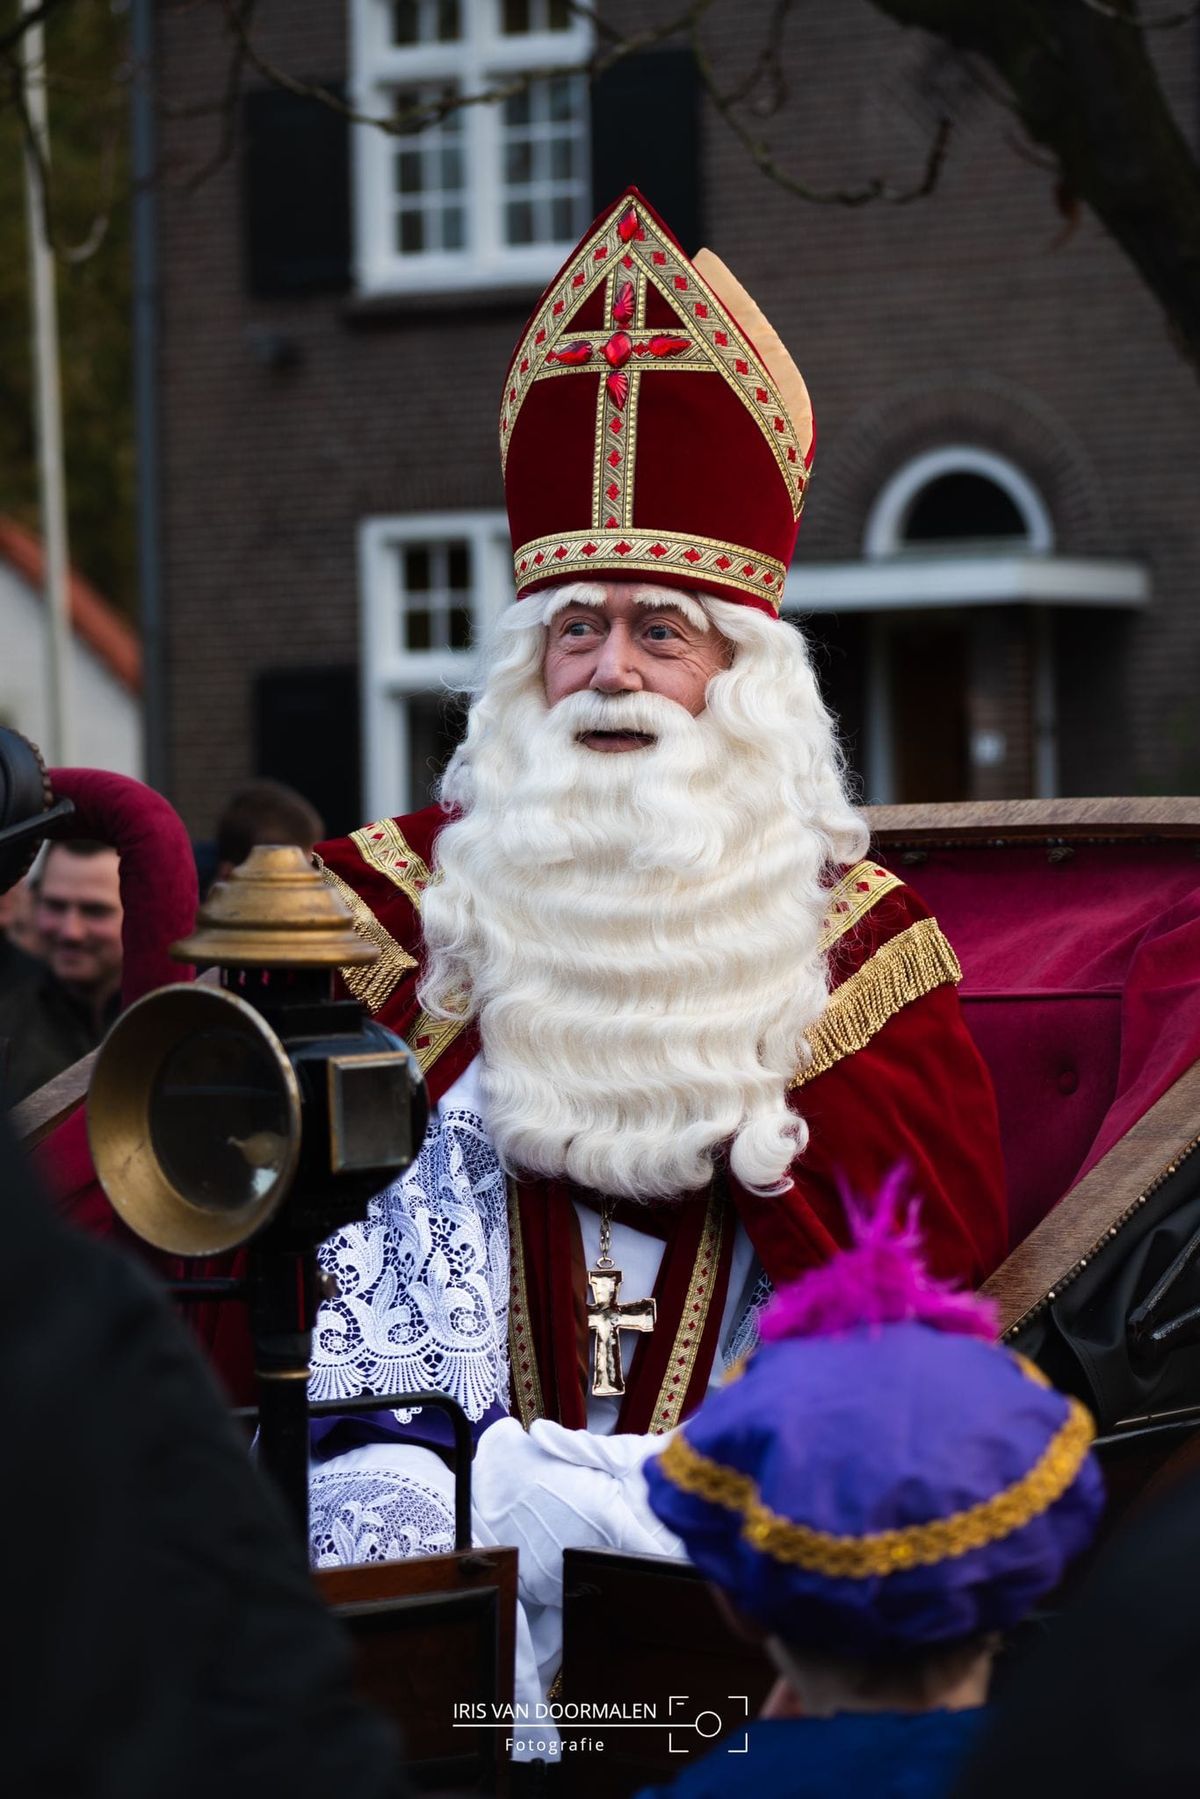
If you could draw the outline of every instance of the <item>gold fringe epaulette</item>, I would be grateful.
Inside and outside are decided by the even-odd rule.
[[[790,1087],[800,1087],[828,1070],[840,1060],[864,1048],[885,1023],[907,1005],[943,984],[958,983],[963,975],[955,953],[933,917],[919,920],[883,944],[853,975],[836,988],[822,1017],[807,1033],[812,1059],[793,1077]]]
[[[317,857],[316,862],[324,880],[349,908],[355,933],[380,950],[380,959],[366,966],[344,967],[338,971],[352,995],[373,1014],[381,1009],[404,974],[417,966],[416,960],[395,940],[357,892]]]

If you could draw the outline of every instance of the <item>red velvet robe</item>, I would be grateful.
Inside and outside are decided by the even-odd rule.
[[[810,1144],[792,1167],[790,1192],[768,1199],[748,1193],[725,1169],[706,1201],[661,1212],[667,1245],[656,1289],[659,1323],[638,1352],[617,1428],[665,1431],[697,1404],[708,1382],[725,1298],[734,1227],[740,1218],[768,1275],[777,1285],[825,1258],[846,1238],[841,1189],[870,1199],[898,1163],[909,1169],[911,1192],[921,1198],[927,1253],[932,1272],[976,1286],[1002,1261],[1006,1244],[1003,1175],[995,1103],[988,1074],[962,1020],[955,985],[960,973],[951,949],[917,896],[895,877],[868,860],[844,872],[831,894],[825,935],[834,983],[829,1008],[810,1035],[814,1062],[792,1089],[792,1101],[810,1124]],[[417,998],[422,946],[420,907],[444,814],[432,807],[404,818],[380,821],[319,848],[325,876],[351,907],[358,931],[381,949],[379,963],[345,976],[356,997],[414,1047],[435,1103],[480,1051],[476,1028],[430,1019]],[[569,1191],[561,1181],[523,1179],[515,1184],[510,1212],[513,1276],[510,1340],[514,1408],[527,1423],[540,1414],[580,1427],[586,1416],[586,1335],[580,1319],[586,1299],[577,1225]]]

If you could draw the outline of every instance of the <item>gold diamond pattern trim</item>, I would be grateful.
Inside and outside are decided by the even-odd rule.
[[[366,863],[393,883],[419,910],[422,894],[433,878],[427,864],[408,843],[394,819],[385,817],[351,833],[350,838]]]
[[[522,1427],[528,1430],[535,1420],[546,1415],[531,1327],[523,1244],[516,1184],[510,1177],[507,1183],[510,1256],[509,1346],[512,1392]]]
[[[899,877],[869,861],[862,861],[849,869],[829,892],[828,903],[820,940],[820,949],[824,954],[844,935],[887,893],[904,884]]]
[[[379,960],[365,966],[349,966],[338,970],[350,993],[373,1014],[380,1010],[406,972],[416,967],[418,963],[391,935],[354,889],[316,857],[316,864],[325,882],[344,902],[350,910],[354,932],[380,950]]]
[[[506,469],[508,448],[515,422],[535,380],[571,373],[605,374],[593,358],[613,331],[571,331],[572,340],[593,344],[594,356],[575,368],[545,361],[566,333],[566,322],[612,272],[614,280],[636,271],[665,293],[702,354],[687,357],[688,367],[717,373],[736,392],[769,444],[790,496],[794,519],[800,517],[809,482],[808,445],[802,445],[775,384],[753,347],[700,274],[636,202],[631,202],[638,216],[638,233],[625,244],[617,228],[628,207],[615,208],[606,225],[581,246],[530,322],[509,374],[500,411],[500,444],[502,468]],[[683,358],[664,360],[662,369],[683,368]]]
[[[574,531],[533,540],[519,548],[514,557],[514,580],[519,592],[533,580],[553,573],[560,579],[578,578],[591,568],[653,575],[664,570],[677,574],[710,574],[726,584],[766,601],[773,611],[779,612],[785,568],[777,560],[724,540],[667,532],[657,534],[600,529]]]
[[[1094,1436],[1094,1421],[1079,1401],[1068,1399],[1068,1417],[1033,1467],[1021,1479],[989,1499],[938,1520],[859,1536],[834,1534],[793,1522],[766,1507],[754,1479],[698,1453],[681,1434],[671,1441],[657,1461],[662,1473],[683,1491],[742,1517],[742,1539],[773,1560],[833,1579],[874,1579],[950,1560],[1003,1539],[1021,1529],[1059,1500],[1076,1478]]]
[[[714,1180],[709,1192],[705,1219],[678,1329],[672,1348],[668,1368],[656,1399],[649,1434],[665,1434],[679,1423],[709,1312],[723,1244],[726,1210],[724,1195]]]
[[[806,1034],[812,1058],[797,1072],[788,1086],[794,1090],[825,1072],[842,1059],[861,1050],[882,1027],[905,1006],[939,986],[962,981],[962,971],[952,947],[933,918],[919,920],[881,946],[867,961],[832,993],[825,1012]]]
[[[466,1018],[458,1019],[442,1019],[431,1016],[428,1012],[422,1011],[413,1027],[409,1042],[423,1075],[427,1075],[431,1068],[445,1050],[459,1035],[469,1022]]]

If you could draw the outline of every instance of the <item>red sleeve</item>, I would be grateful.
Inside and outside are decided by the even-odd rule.
[[[899,1005],[867,1042],[791,1093],[792,1104],[810,1125],[809,1145],[793,1166],[791,1193],[765,1200],[736,1189],[738,1208],[768,1274],[778,1283],[827,1258],[846,1237],[842,1191],[870,1202],[894,1168],[908,1169],[910,1194],[919,1199],[929,1265],[936,1275],[976,1286],[1003,1260],[1007,1245],[1005,1191],[997,1112],[989,1074],[966,1028],[954,984],[947,980]],[[929,913],[907,887],[887,896],[858,944],[865,954],[845,953],[841,968],[855,974],[881,946]]]

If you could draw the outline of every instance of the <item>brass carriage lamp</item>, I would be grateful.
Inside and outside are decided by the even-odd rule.
[[[370,1200],[416,1157],[424,1135],[429,1105],[420,1068],[404,1042],[349,1000],[334,999],[332,983],[336,968],[371,963],[380,952],[354,933],[349,911],[295,846],[259,846],[203,903],[193,933],[170,949],[176,959],[215,966],[221,984],[188,983],[159,988],[118,1018],[97,1057],[88,1098],[89,1137],[97,1175],[117,1213],[146,1241],[180,1256],[203,1257],[248,1245],[246,1281],[224,1286],[248,1303],[259,1387],[262,1458],[306,1525],[308,1444],[307,1378],[312,1327],[320,1297],[315,1248],[342,1225],[365,1217]]]

